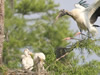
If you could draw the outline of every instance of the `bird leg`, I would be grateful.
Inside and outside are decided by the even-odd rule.
[[[72,37],[68,37],[63,39],[64,40],[70,40],[72,39],[77,40],[81,40],[79,39],[74,38]],[[80,32],[79,32],[74,35],[75,36],[80,35],[82,33]]]
[[[87,35],[83,34],[81,29],[80,28],[80,31],[81,32],[75,33],[79,35],[81,34],[81,37],[83,39],[84,39],[83,35],[85,36]],[[80,34],[79,34],[77,33],[81,33]],[[77,36],[78,35],[76,35],[76,36]]]
[[[82,32],[82,31],[78,32],[74,35],[77,36],[81,34],[82,40],[83,38],[84,40],[83,35],[87,37],[89,37],[83,33]]]
[[[68,37],[63,39],[64,40],[69,40],[73,39],[76,40],[80,40],[72,37]],[[81,34],[87,36],[81,32],[77,32],[74,36],[77,36]]]
[[[82,33],[82,30],[81,32],[77,32],[74,36],[77,36],[81,34],[82,40],[83,38],[84,40],[83,35],[89,38],[91,38],[90,35],[89,31],[88,34],[89,32],[88,36]],[[77,40],[81,40],[76,38],[71,37],[67,37],[67,38],[62,39],[65,40],[71,40],[72,39]]]
[[[62,39],[64,40],[69,40],[73,38],[71,37],[67,37],[67,38]]]
[[[81,32],[78,32],[74,35],[76,36],[81,34]]]
[[[67,38],[62,39],[65,40],[72,40],[70,39],[77,40],[81,40],[76,38],[71,37],[67,37]]]
[[[84,36],[85,36],[89,38],[92,38],[90,36],[89,29],[88,32],[89,33],[88,36],[86,34],[82,33],[82,30],[80,28],[80,32],[77,32],[81,34],[82,39],[84,39],[83,35]],[[77,34],[77,33],[76,32],[76,34]]]
[[[87,29],[88,31],[88,38],[91,38],[91,33],[90,35],[89,29]]]

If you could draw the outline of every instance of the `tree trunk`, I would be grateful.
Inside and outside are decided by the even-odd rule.
[[[4,33],[4,0],[0,0],[0,64],[2,64],[2,58],[3,50],[3,46],[4,36],[5,38]]]

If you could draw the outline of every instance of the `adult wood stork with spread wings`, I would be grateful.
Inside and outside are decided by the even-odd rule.
[[[83,31],[88,31],[88,32],[89,37],[91,33],[91,36],[95,36],[97,33],[97,29],[95,28],[100,26],[98,25],[94,25],[94,24],[99,16],[100,16],[100,0],[95,0],[95,2],[89,6],[88,7],[84,7],[85,4],[84,3],[86,3],[86,1],[83,2],[83,6],[82,4],[81,4],[83,0],[81,0],[80,3],[76,4],[75,5],[75,9],[73,9],[73,10],[69,12],[68,10],[64,10],[64,9],[60,11],[59,15],[56,17],[56,20],[61,17],[65,15],[68,15],[72,17],[77,23],[78,27],[80,30],[81,34],[83,34],[82,31],[85,30]]]

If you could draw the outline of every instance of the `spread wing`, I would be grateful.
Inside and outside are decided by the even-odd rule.
[[[100,16],[100,0],[96,0],[95,2],[84,10],[85,14],[87,14],[88,18],[92,24],[93,23],[97,20],[98,16]]]
[[[90,19],[90,22],[93,24],[97,19],[100,15],[100,6],[93,14]]]
[[[77,3],[84,7],[87,8],[89,4],[86,3],[87,1],[82,0],[78,2],[80,3]]]

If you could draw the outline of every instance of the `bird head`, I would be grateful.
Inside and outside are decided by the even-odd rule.
[[[29,52],[29,49],[25,49],[24,52],[24,54],[29,54],[30,50]]]
[[[24,52],[24,53],[27,57],[28,55],[33,56],[33,54],[30,50],[29,52],[29,49],[25,49]]]
[[[58,20],[58,18],[59,18],[67,14],[67,13],[63,8],[61,11],[60,9],[58,16],[57,14],[56,20]]]
[[[29,55],[33,55],[33,53],[31,52],[29,52]]]

